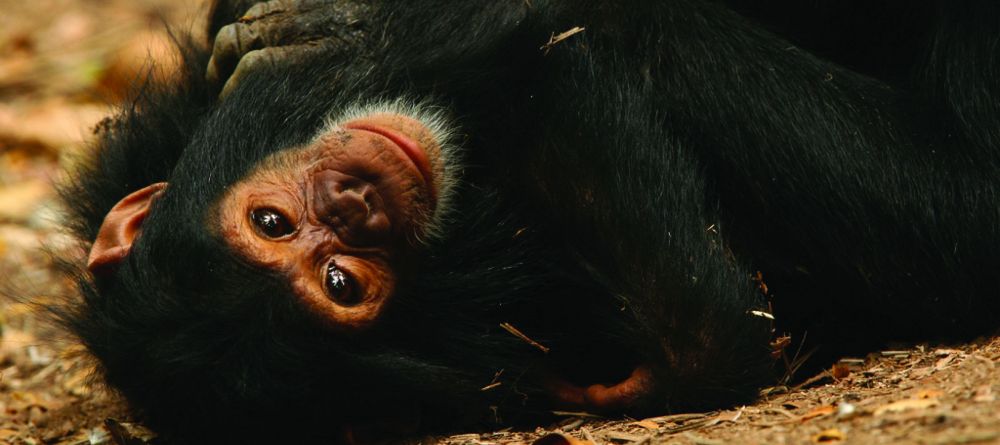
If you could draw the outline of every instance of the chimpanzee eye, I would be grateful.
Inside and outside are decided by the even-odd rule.
[[[347,306],[352,306],[361,302],[352,279],[332,262],[327,266],[326,275],[326,281],[325,285],[328,296],[334,301],[339,304]]]
[[[251,210],[250,218],[259,233],[269,238],[280,238],[294,232],[295,228],[289,223],[288,219],[279,212],[273,209],[267,208],[263,208]]]

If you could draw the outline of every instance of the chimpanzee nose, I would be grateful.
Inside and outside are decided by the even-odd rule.
[[[385,240],[391,229],[391,223],[385,210],[384,202],[374,185],[362,179],[332,170],[325,170],[314,175],[313,207],[317,218],[322,222],[332,227],[340,240],[346,244],[357,247],[375,246]]]

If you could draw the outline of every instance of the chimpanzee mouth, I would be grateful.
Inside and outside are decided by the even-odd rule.
[[[431,169],[429,160],[425,151],[418,143],[403,133],[378,125],[362,121],[354,121],[343,124],[343,128],[365,131],[380,135],[392,141],[395,146],[401,150],[417,169],[425,183],[431,189],[433,194],[433,185]]]

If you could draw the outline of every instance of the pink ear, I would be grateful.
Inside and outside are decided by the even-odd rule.
[[[89,255],[87,266],[91,273],[96,275],[117,265],[128,255],[134,240],[140,231],[142,223],[149,213],[152,202],[161,195],[168,183],[160,182],[145,187],[134,192],[125,197],[114,206],[106,216],[100,228]]]

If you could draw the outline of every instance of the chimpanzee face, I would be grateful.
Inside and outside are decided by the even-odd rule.
[[[360,330],[375,320],[394,293],[401,269],[408,268],[436,219],[446,175],[440,140],[429,127],[414,117],[393,113],[376,113],[328,124],[312,142],[300,148],[278,152],[227,191],[217,208],[221,238],[249,262],[286,277],[300,303],[330,327],[339,330]]]

